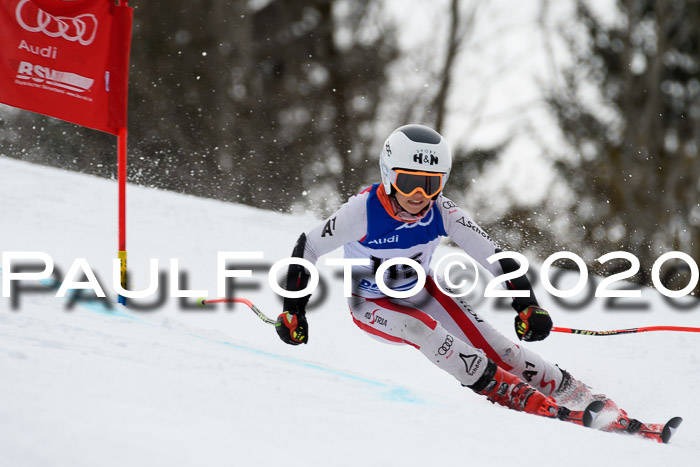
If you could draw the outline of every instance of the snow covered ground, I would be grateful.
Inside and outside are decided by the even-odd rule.
[[[662,332],[595,338],[554,333],[542,343],[526,344],[615,400],[637,418],[658,422],[679,414],[686,419],[669,446],[512,412],[490,404],[433,367],[415,349],[377,343],[353,325],[342,296],[342,284],[334,269],[319,265],[326,294],[309,313],[310,345],[293,347],[282,344],[272,329],[243,306],[185,307],[176,299],[148,299],[149,309],[125,308],[92,300],[57,299],[48,284],[22,283],[37,290],[20,290],[18,303],[0,298],[0,466],[150,466],[173,465],[317,466],[508,465],[696,465],[700,450],[700,335]],[[270,264],[289,255],[299,233],[319,222],[312,217],[296,217],[132,186],[128,190],[129,265],[134,290],[147,286],[148,259],[157,258],[166,277],[169,258],[178,258],[189,289],[205,289],[215,297],[217,251],[264,251],[264,260],[240,262],[256,265],[251,279],[236,279],[238,295],[247,297],[272,316],[280,311],[280,299],[270,291],[265,279]],[[76,258],[85,258],[112,301],[111,262],[116,253],[116,182],[27,164],[0,157],[0,245],[3,251],[41,251],[50,254],[64,276]],[[644,311],[609,311],[600,298],[582,310],[560,310],[546,292],[539,290],[540,303],[551,311],[556,325],[600,330],[664,324],[700,327],[700,304],[683,312],[667,304],[654,290],[644,290],[641,301],[649,306]],[[512,312],[495,310],[492,303],[482,299],[478,310],[512,338]]]

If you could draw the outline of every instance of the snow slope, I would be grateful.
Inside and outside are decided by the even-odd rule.
[[[657,422],[679,414],[686,419],[670,446],[619,435],[613,435],[510,411],[490,404],[436,369],[412,348],[380,344],[354,327],[342,297],[342,284],[334,269],[319,265],[326,294],[309,313],[310,345],[293,347],[281,344],[273,330],[243,306],[185,307],[176,299],[149,300],[150,310],[138,310],[91,300],[56,298],[50,284],[22,283],[37,290],[19,292],[19,304],[0,298],[0,466],[150,466],[173,465],[318,466],[505,465],[572,466],[583,465],[695,465],[700,454],[700,356],[700,335],[662,332],[608,337],[590,337],[554,334],[544,342],[527,344],[615,400],[638,418]],[[266,286],[268,265],[288,256],[299,233],[319,222],[310,216],[302,218],[132,186],[128,190],[129,265],[134,289],[146,287],[148,259],[157,258],[167,278],[168,259],[177,257],[190,289],[207,289],[212,297],[216,295],[216,255],[218,251],[264,251],[264,260],[240,262],[256,265],[251,279],[236,279],[238,295],[248,297],[270,315],[277,315],[281,301]],[[112,301],[111,260],[116,254],[116,182],[27,164],[0,157],[0,245],[3,251],[42,251],[50,254],[64,275],[75,258],[86,258]],[[654,290],[644,290],[645,311],[608,311],[597,301],[579,311],[557,310],[556,304],[540,289],[540,302],[553,313],[556,325],[600,330],[662,324],[700,326],[700,304],[682,312],[669,306]],[[513,312],[495,310],[491,302],[480,300],[479,310],[511,338]]]

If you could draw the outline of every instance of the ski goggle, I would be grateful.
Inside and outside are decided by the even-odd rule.
[[[436,173],[409,171],[398,169],[392,171],[393,179],[392,184],[397,191],[403,195],[409,197],[418,191],[422,192],[424,196],[431,198],[438,194],[442,188],[443,173]]]

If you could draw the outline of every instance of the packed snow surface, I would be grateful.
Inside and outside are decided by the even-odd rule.
[[[321,221],[313,216],[293,216],[133,186],[128,187],[128,250],[131,289],[140,291],[149,285],[149,260],[157,259],[162,272],[156,296],[117,306],[112,281],[112,260],[117,254],[117,182],[0,158],[0,244],[3,252],[43,251],[53,259],[59,280],[23,280],[11,298],[0,298],[0,466],[300,466],[527,465],[548,466],[635,465],[639,466],[696,465],[700,454],[700,333],[653,332],[605,338],[554,333],[544,342],[525,344],[615,400],[634,417],[657,423],[679,414],[686,419],[669,446],[531,416],[492,405],[434,367],[415,348],[378,343],[354,326],[345,303],[339,268],[318,263],[323,285],[309,313],[310,344],[296,347],[284,345],[272,329],[243,305],[194,307],[195,299],[169,298],[170,258],[179,259],[180,289],[207,290],[211,299],[217,295],[217,252],[264,252],[263,260],[240,260],[239,269],[252,269],[252,277],[233,279],[234,295],[248,298],[271,317],[280,313],[281,301],[266,284],[269,265],[288,256],[299,234]],[[611,309],[607,299],[595,299],[579,310],[563,307],[538,285],[538,297],[558,326],[603,330],[663,324],[700,327],[700,304],[690,301],[672,305],[653,289],[643,289],[642,298],[618,300],[631,309]],[[91,291],[58,299],[56,289],[78,257],[85,260],[109,298],[96,301]],[[513,312],[477,296],[472,300],[480,313],[513,339]],[[438,250],[438,257],[453,250],[445,245]]]

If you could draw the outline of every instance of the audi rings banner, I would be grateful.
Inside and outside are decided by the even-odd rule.
[[[0,0],[0,103],[43,114],[116,135],[121,127],[126,129],[128,72],[133,10],[123,2],[112,0]]]

